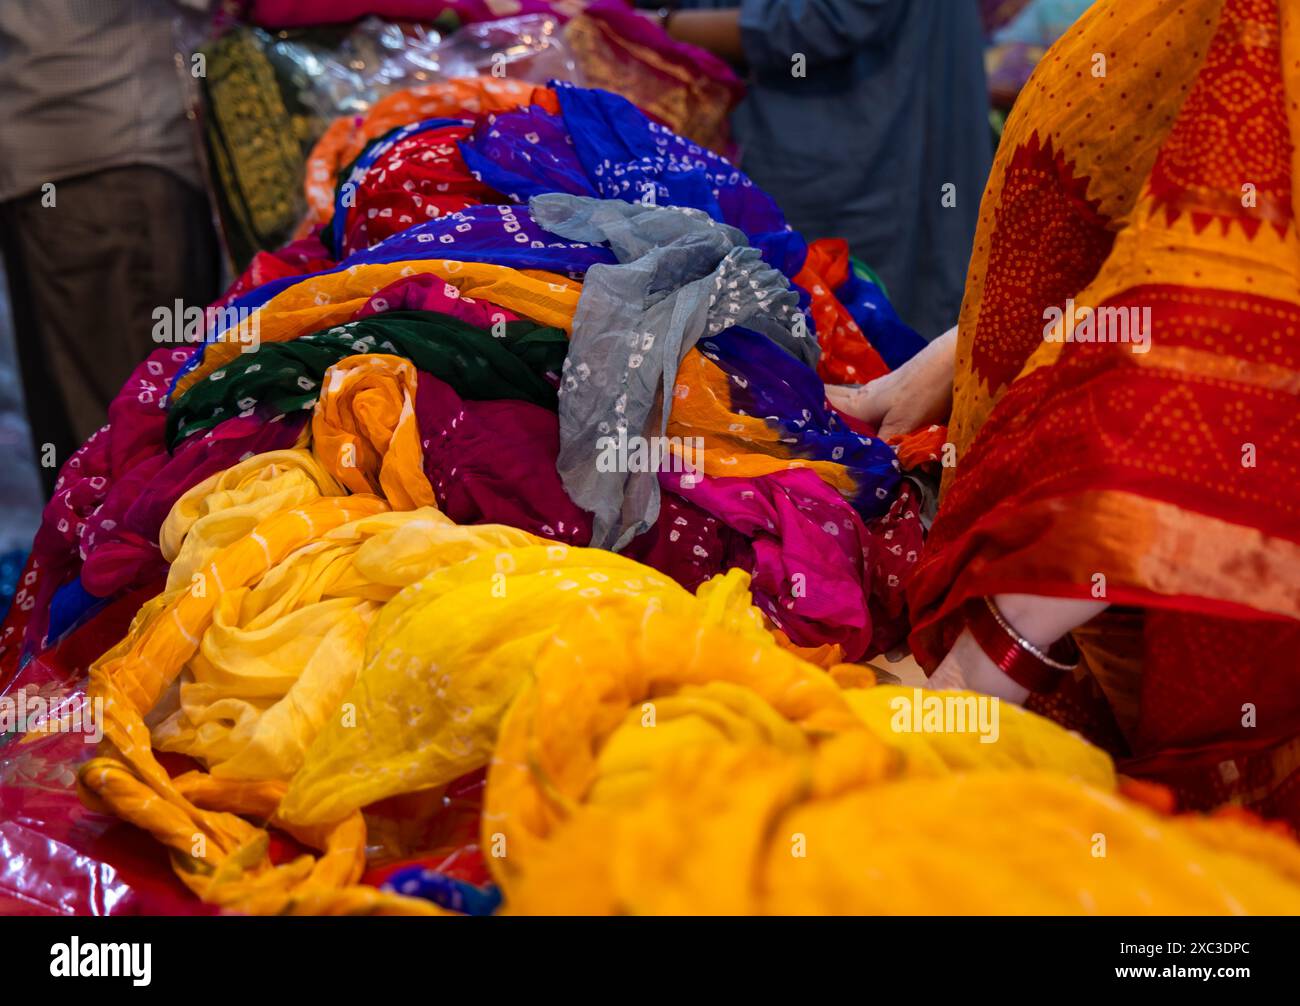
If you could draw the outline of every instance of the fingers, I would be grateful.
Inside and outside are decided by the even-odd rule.
[[[962,669],[957,661],[949,655],[925,682],[925,687],[934,690],[965,690],[967,687]]]
[[[826,395],[831,404],[842,412],[872,425],[878,425],[886,414],[889,404],[884,393],[883,377],[862,386],[850,386],[828,385],[824,388]]]

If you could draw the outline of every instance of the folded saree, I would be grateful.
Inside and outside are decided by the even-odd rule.
[[[450,385],[425,372],[420,372],[416,396],[416,418],[421,432],[425,473],[433,487],[440,510],[459,524],[504,523],[552,540],[578,545],[591,539],[591,517],[568,498],[555,466],[560,439],[556,414],[535,404],[516,400],[476,401],[461,398]],[[690,591],[726,569],[753,570],[753,554],[747,538],[698,506],[675,496],[665,496],[656,523],[630,542],[622,554],[664,573]]]
[[[241,356],[241,345],[278,343],[349,320],[381,289],[400,279],[421,274],[437,275],[463,295],[500,305],[538,323],[566,329],[571,323],[581,286],[558,275],[526,272],[488,264],[431,258],[403,262],[366,264],[304,279],[278,293],[219,341],[209,342],[197,350],[172,386],[172,398]]]
[[[629,636],[627,626],[595,614],[569,627],[540,655],[534,676],[507,713],[488,781],[482,840],[509,912],[601,914],[1016,913],[1038,914],[1255,912],[1300,913],[1300,851],[1292,841],[1235,820],[1163,818],[1114,794],[1114,774],[1104,753],[1031,713],[1016,712],[1001,722],[1007,744],[992,756],[976,735],[902,734],[887,726],[893,704],[912,690],[888,687],[841,691],[831,676],[779,650],[756,651],[719,628],[687,624],[655,611]],[[617,664],[604,657],[615,644],[626,657]],[[1104,857],[1096,854],[1097,835],[1105,837]]]
[[[179,876],[206,901],[251,912],[389,910],[401,905],[355,885],[363,867],[365,826],[357,813],[320,828],[291,826],[278,817],[285,784],[326,717],[349,714],[335,702],[358,671],[365,626],[379,604],[442,562],[454,563],[482,548],[497,550],[535,540],[524,532],[501,527],[460,528],[432,509],[392,514],[373,496],[320,499],[269,515],[248,535],[214,553],[193,587],[160,595],[142,609],[126,638],[92,667],[89,695],[105,699],[105,740],[100,756],[83,766],[80,779],[87,792],[172,847]],[[323,854],[272,867],[266,856],[266,833],[235,816],[241,814],[272,823]],[[204,760],[211,772],[190,772],[172,779],[151,753],[154,742]],[[184,669],[175,712],[158,724],[153,739],[142,717],[162,702]]]
[[[808,310],[807,322],[823,348],[819,370],[825,380],[841,383],[864,382],[900,365],[923,346],[923,340],[899,320],[878,285],[855,275],[844,242],[820,241],[810,244],[790,229],[776,204],[744,174],[718,155],[655,124],[621,97],[605,92],[558,86],[553,94],[559,111],[546,102],[487,117],[461,145],[467,165],[486,183],[518,203],[551,192],[702,210],[712,218],[742,230],[767,261],[794,281]]]
[[[422,311],[447,315],[469,324],[484,328],[489,327],[499,321],[521,321],[518,315],[499,306],[461,296],[458,289],[433,276],[419,275],[397,280],[372,295],[351,319],[358,320],[392,311]]]
[[[250,456],[300,446],[305,437],[305,415],[287,415],[255,409],[249,413],[232,416],[184,443],[172,454],[168,454],[161,439],[155,446],[156,453],[118,481],[88,523],[85,538],[86,557],[80,571],[80,581],[91,595],[110,598],[124,588],[140,585],[165,572],[168,558],[160,552],[159,531],[174,504],[194,486]]]
[[[557,393],[542,375],[559,371],[568,345],[563,332],[526,322],[502,323],[500,339],[487,330],[438,313],[393,310],[357,321],[351,321],[285,342],[263,345],[257,353],[243,354],[175,398],[166,418],[170,442],[175,444],[234,415],[262,405],[284,414],[315,407],[326,370],[348,356],[360,353],[379,353],[402,357],[418,368],[452,384],[463,396],[476,399],[515,399],[553,405]]]
[[[368,248],[416,223],[496,199],[494,192],[472,177],[460,156],[456,141],[468,135],[472,124],[465,120],[434,118],[406,125],[372,143],[346,174],[341,184],[330,233],[335,258],[341,259],[353,251]]]
[[[88,799],[141,826],[170,847],[179,877],[208,902],[245,911],[277,912],[337,910],[384,911],[405,901],[356,885],[364,864],[364,825],[358,815],[329,829],[299,830],[294,837],[322,855],[305,855],[275,867],[266,858],[266,833],[237,816],[241,813],[272,820],[282,783],[216,784],[204,772],[187,773],[174,780],[153,756],[151,737],[142,715],[155,706],[189,659],[194,657],[223,597],[259,578],[299,547],[343,525],[385,512],[385,505],[372,496],[320,499],[261,521],[254,532],[215,554],[195,585],[158,596],[142,608],[125,639],[92,666],[87,696],[102,700],[104,736],[99,755],[81,767],[78,778]]]
[[[909,593],[916,623],[912,644],[923,664],[937,664],[962,628],[961,607],[970,599],[1007,591],[1109,601],[1113,607],[1074,634],[1086,657],[1081,673],[1030,704],[1109,745],[1126,772],[1167,783],[1188,808],[1233,803],[1300,824],[1300,664],[1279,656],[1300,646],[1300,528],[1294,458],[1300,365],[1300,246],[1293,213],[1298,81],[1290,54],[1300,45],[1300,21],[1276,0],[1210,0],[1178,5],[1105,1],[1094,5],[1043,61],[1010,119],[984,203],[960,330],[951,438],[959,463],[946,471],[938,518]],[[1108,85],[1065,105],[1046,96],[1070,88],[1099,48],[1111,53]]]
[[[347,356],[326,371],[312,421],[312,453],[322,466],[352,493],[373,493],[383,497],[395,510],[414,510],[434,504],[434,492],[424,472],[421,442],[415,411],[415,396],[418,378],[415,367],[403,358],[383,353]]]
[[[426,119],[475,115],[508,110],[536,100],[545,100],[546,89],[510,78],[470,77],[437,82],[416,88],[397,91],[379,100],[364,117],[344,116],[334,120],[317,141],[307,159],[304,186],[308,211],[296,234],[301,238],[331,220],[334,211],[337,177],[364,149],[368,143],[395,128]]]
[[[436,496],[439,509],[458,524],[501,523],[553,540],[578,545],[590,540],[591,517],[573,503],[565,493],[554,464],[559,444],[558,422],[554,412],[533,403],[515,400],[475,401],[462,398],[450,384],[426,372],[419,373],[414,409],[421,438],[424,472]]]
[[[300,448],[261,453],[240,461],[189,489],[173,506],[157,533],[161,557],[169,564],[166,589],[170,591],[189,586],[195,573],[210,563],[213,553],[252,532],[262,519],[282,509],[289,509],[325,496],[344,496],[347,492],[307,450]]]
[[[865,517],[877,516],[889,507],[901,479],[897,458],[888,445],[868,434],[855,432],[827,406],[815,371],[795,363],[770,341],[738,327],[706,340],[681,360],[666,433],[674,441],[699,444],[692,458],[705,476],[754,478],[795,468],[809,469],[848,500]]]
[[[791,469],[755,478],[728,478],[660,473],[661,483],[752,540],[754,603],[776,627],[802,646],[837,644],[850,662],[864,657],[873,646],[875,630],[867,608],[873,547],[861,518],[844,499],[810,470]]]

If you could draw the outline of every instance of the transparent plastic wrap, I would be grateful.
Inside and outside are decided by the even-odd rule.
[[[446,35],[424,24],[388,22],[372,16],[350,26],[272,31],[240,24],[217,25],[206,39],[177,27],[177,65],[187,90],[192,117],[199,127],[210,192],[233,269],[241,272],[257,251],[275,249],[291,238],[307,207],[303,189],[305,162],[315,143],[339,117],[360,117],[386,96],[456,78],[481,74],[540,84],[552,79],[581,81],[573,58],[562,38],[560,17],[535,14],[469,25]]]
[[[442,72],[446,78],[480,75],[506,76],[539,84],[554,80],[564,80],[582,84],[583,80],[576,61],[564,37],[562,22],[553,15],[532,14],[467,25],[448,36],[439,48]]]
[[[126,595],[54,647],[27,663],[0,696],[0,915],[38,915],[196,914],[212,911],[195,900],[173,875],[165,852],[113,816],[94,812],[81,803],[76,786],[76,771],[95,751],[98,725],[95,709],[86,705],[85,678],[88,665],[123,634],[147,589]]]
[[[216,914],[177,879],[164,846],[115,816],[88,808],[78,793],[77,771],[96,752],[100,735],[99,711],[86,703],[86,677],[90,664],[125,635],[133,615],[158,588],[156,584],[125,594],[53,647],[28,662],[0,694],[0,915],[167,915]],[[456,910],[490,910],[496,903],[477,837],[486,775],[481,769],[436,790],[402,797],[367,808],[369,865],[363,882],[380,887],[402,870],[414,873],[402,886]],[[271,833],[272,853],[278,861],[303,850],[280,832]],[[174,772],[193,761],[165,754],[165,762]]]

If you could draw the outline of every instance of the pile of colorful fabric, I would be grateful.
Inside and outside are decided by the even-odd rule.
[[[678,42],[623,0],[493,0],[421,0],[417,3],[368,0],[310,3],[250,0],[219,16],[193,58],[204,60],[193,98],[195,117],[202,124],[210,187],[228,250],[237,268],[243,269],[255,255],[286,261],[297,253],[279,248],[295,231],[306,235],[327,217],[338,174],[373,140],[391,129],[431,117],[502,110],[526,103],[530,84],[554,78],[614,91],[632,101],[655,121],[721,154],[733,150],[727,118],[745,91],[732,68],[705,50]],[[494,87],[457,89],[455,78],[489,74]]]
[[[821,381],[869,381],[921,347],[838,242],[807,243],[787,227],[776,203],[722,157],[658,124],[616,95],[559,84],[526,92],[485,78],[432,85],[396,124],[390,106],[353,136],[330,136],[312,158],[350,162],[302,245],[254,263],[210,314],[207,343],[157,349],[122,390],[108,424],[64,468],[0,642],[0,681],[48,710],[44,728],[7,738],[0,786],[0,837],[10,863],[40,843],[73,873],[90,863],[133,911],[183,907],[258,913],[971,911],[975,912],[1286,911],[1300,906],[1300,847],[1247,819],[1173,817],[1156,791],[1123,791],[1106,754],[1034,714],[1004,710],[993,746],[973,732],[912,733],[894,721],[921,694],[880,684],[864,660],[897,647],[908,633],[902,595],[923,543],[921,467],[933,456],[936,430],[889,446],[827,405]],[[0,896],[48,910],[83,907],[85,882],[11,870],[0,877]],[[84,710],[103,731],[94,750],[59,727]],[[165,849],[182,888],[157,882],[157,853]]]

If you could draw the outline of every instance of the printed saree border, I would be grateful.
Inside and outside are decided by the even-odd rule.
[[[1033,501],[1008,501],[991,510],[963,535],[962,547],[922,557],[908,590],[913,616],[912,648],[922,666],[937,665],[956,635],[953,618],[967,599],[1009,591],[1092,599],[1092,576],[1105,574],[1107,601],[1235,618],[1300,620],[1300,543],[1270,536],[1256,529],[1184,510],[1181,506],[1126,492],[1097,491]],[[986,554],[996,544],[1003,552],[994,559]]]

